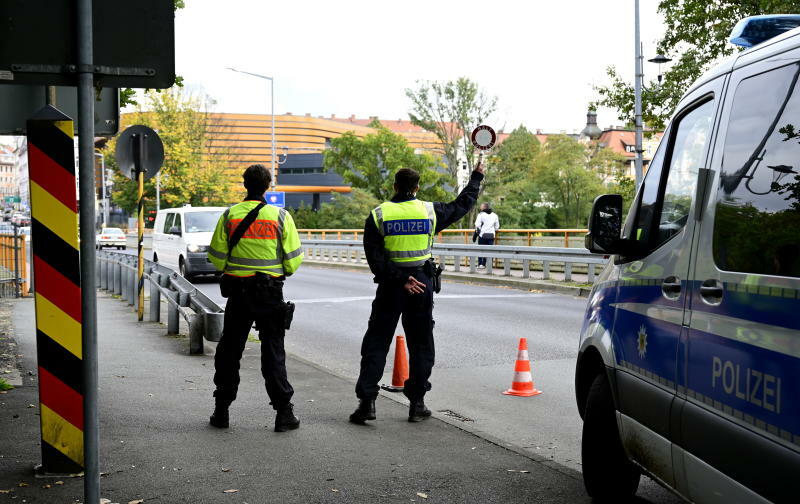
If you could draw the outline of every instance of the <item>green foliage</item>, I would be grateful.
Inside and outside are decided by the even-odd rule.
[[[489,202],[502,219],[502,225],[507,228],[540,228],[546,225],[548,209],[537,204],[541,203],[541,191],[534,179],[534,164],[542,148],[536,136],[530,133],[523,125],[512,132],[506,140],[496,149],[495,153],[488,161],[488,171],[481,202]]]
[[[346,132],[341,136],[331,140],[331,148],[324,152],[324,166],[326,170],[331,170],[338,174],[351,186],[365,191],[381,201],[390,199],[394,195],[393,183],[395,173],[402,168],[413,168],[420,174],[420,190],[417,196],[421,199],[438,201],[447,195],[442,185],[448,180],[438,169],[440,164],[428,153],[416,154],[402,135],[396,134],[378,124],[375,132],[359,138],[352,132]]]
[[[666,29],[656,51],[674,59],[660,84],[655,80],[651,80],[642,91],[643,122],[656,131],[663,129],[682,96],[691,84],[720,58],[733,54],[738,50],[726,40],[734,25],[744,17],[755,15],[792,12],[800,11],[800,0],[717,0],[713,2],[690,0],[660,0],[658,10],[663,15]],[[616,110],[621,121],[631,125],[634,120],[634,98],[633,85],[621,79],[615,67],[608,67],[609,84],[595,88],[599,96],[596,104]]]
[[[339,229],[360,229],[364,228],[364,222],[368,215],[381,201],[366,191],[359,189],[354,189],[350,195],[340,194],[334,194],[332,202],[322,204],[320,210],[316,212],[308,206],[303,205],[298,209],[290,210],[298,229],[316,229],[320,228]]]
[[[225,152],[211,146],[209,130],[214,124],[208,114],[202,110],[201,101],[184,93],[180,87],[145,93],[147,112],[141,108],[127,119],[132,124],[142,124],[157,130],[164,144],[165,160],[161,172],[161,206],[167,208],[188,204],[204,206],[229,204],[233,197],[230,178],[225,172],[231,158]],[[135,211],[137,204],[137,184],[117,173],[114,182],[115,191],[112,196],[114,203],[131,213]],[[149,209],[155,205],[155,177],[145,183],[145,196]],[[108,168],[118,168],[114,154],[117,138],[109,142],[106,154],[106,163]]]
[[[601,175],[591,169],[591,159],[588,155],[586,146],[576,140],[565,135],[556,135],[549,138],[535,164],[535,176],[542,190],[547,193],[549,201],[555,204],[555,213],[559,227],[585,227],[593,199],[605,191]]]
[[[405,89],[406,96],[411,100],[412,107],[409,116],[412,123],[430,132],[434,133],[442,144],[450,175],[455,179],[457,175],[457,165],[458,153],[462,152],[471,170],[475,160],[475,149],[472,145],[469,136],[474,128],[483,123],[496,110],[497,98],[486,94],[476,83],[465,77],[461,77],[456,80],[443,82],[417,81],[417,89]]]
[[[14,386],[10,384],[5,380],[2,378],[0,378],[0,391],[6,391],[11,390],[15,387]]]

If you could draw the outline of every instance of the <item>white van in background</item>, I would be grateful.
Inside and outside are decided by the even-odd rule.
[[[176,270],[187,279],[191,279],[197,275],[216,273],[216,268],[207,260],[207,253],[214,230],[219,219],[227,207],[193,207],[188,205],[183,207],[159,210],[156,217],[153,233],[153,260]]]

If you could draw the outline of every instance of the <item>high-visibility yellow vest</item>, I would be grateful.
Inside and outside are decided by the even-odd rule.
[[[217,269],[234,276],[253,276],[257,271],[273,276],[289,276],[294,273],[302,262],[303,256],[300,239],[291,215],[282,208],[266,205],[260,210],[257,217],[228,256],[228,241],[238,225],[252,209],[261,202],[253,200],[248,200],[233,206],[224,212],[217,224],[208,252],[208,257]]]
[[[375,208],[372,212],[372,216],[379,231],[384,237],[384,246],[391,261],[405,267],[412,267],[421,265],[432,256],[432,247],[436,224],[436,216],[434,210],[433,203],[420,201],[415,199],[402,202],[386,202]]]

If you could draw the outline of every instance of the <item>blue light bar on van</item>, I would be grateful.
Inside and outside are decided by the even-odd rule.
[[[735,45],[747,48],[752,47],[788,31],[800,26],[800,15],[778,14],[776,15],[764,15],[748,17],[739,21],[732,31],[730,35],[729,41]]]

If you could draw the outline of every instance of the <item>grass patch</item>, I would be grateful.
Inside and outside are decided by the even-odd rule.
[[[5,391],[12,390],[14,387],[7,382],[2,378],[0,378],[0,391]]]
[[[260,342],[258,336],[252,333],[249,333],[247,341],[250,342],[256,343]]]

